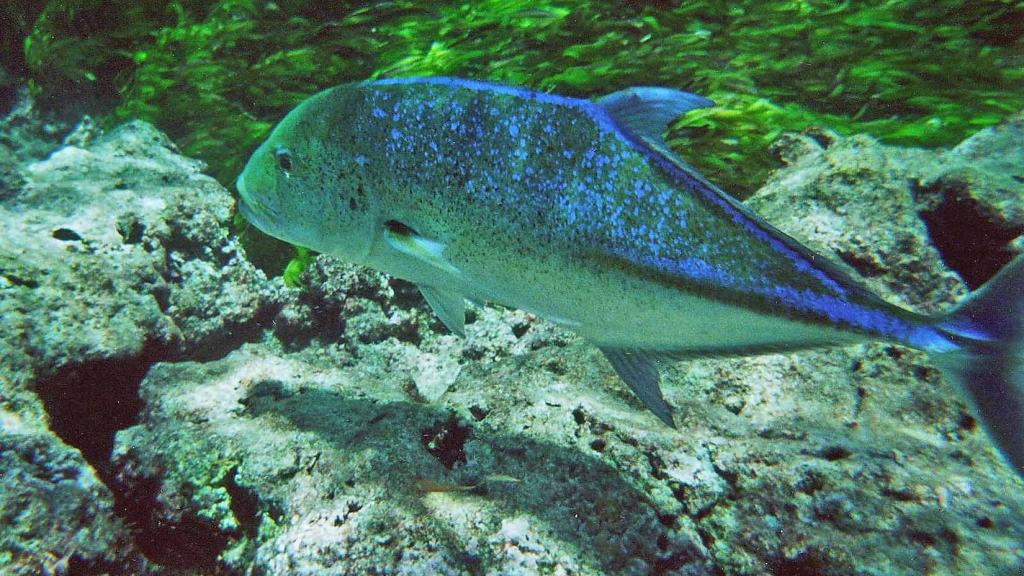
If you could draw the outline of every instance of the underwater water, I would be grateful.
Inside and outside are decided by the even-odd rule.
[[[0,574],[677,574],[681,575],[1024,574],[1020,380],[1024,321],[1024,5],[1015,1],[519,2],[28,2],[13,0],[0,11]]]

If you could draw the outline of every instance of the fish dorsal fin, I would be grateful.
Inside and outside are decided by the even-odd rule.
[[[659,385],[660,375],[653,356],[639,350],[631,350],[616,348],[600,347],[601,350],[610,362],[618,375],[642,401],[646,407],[668,426],[675,428],[671,409],[662,396]]]
[[[714,106],[714,102],[706,98],[690,93],[663,87],[631,87],[605,96],[596,100],[596,104],[605,110],[613,118],[616,123],[632,132],[649,143],[657,143],[663,146],[662,135],[673,120],[694,109]]]
[[[449,330],[460,337],[465,337],[464,325],[465,321],[465,301],[462,295],[454,292],[441,290],[435,287],[419,285],[418,288],[430,307]]]

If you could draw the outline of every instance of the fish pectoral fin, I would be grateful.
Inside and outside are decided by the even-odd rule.
[[[413,229],[401,223],[394,221],[387,221],[385,225],[384,238],[391,247],[422,262],[455,275],[461,275],[459,269],[450,263],[444,256],[445,244],[420,235]]]
[[[600,349],[612,365],[619,377],[623,380],[650,411],[671,428],[675,428],[671,407],[664,400],[659,385],[660,376],[658,368],[655,363],[655,356],[639,350],[600,347]]]
[[[433,287],[420,285],[418,288],[430,307],[449,330],[460,337],[465,337],[464,327],[465,323],[465,299],[461,294],[443,290]]]
[[[656,142],[661,142],[661,136],[673,120],[694,109],[714,106],[714,102],[701,96],[673,89],[661,87],[631,87],[605,96],[596,100],[596,104],[603,108],[620,126],[626,128],[642,138]]]

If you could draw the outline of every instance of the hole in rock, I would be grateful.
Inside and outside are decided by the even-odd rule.
[[[57,228],[52,233],[52,237],[58,240],[65,241],[79,241],[83,239],[78,233],[73,230],[66,228]]]
[[[125,244],[137,244],[142,241],[145,231],[145,226],[140,222],[136,220],[126,220],[117,224],[116,229]]]
[[[115,433],[135,423],[142,404],[138,394],[139,384],[153,362],[143,355],[139,357],[97,360],[63,367],[38,384],[37,391],[50,418],[50,429],[66,443],[80,450],[86,460],[104,477],[109,472],[111,452]]]
[[[838,445],[830,446],[823,449],[819,452],[819,456],[829,461],[835,461],[844,459],[851,456],[851,452],[846,447]]]
[[[934,207],[921,211],[920,216],[926,225],[929,235],[946,265],[959,274],[970,289],[974,290],[990,278],[1014,257],[1015,253],[1009,243],[1024,232],[1024,227],[1017,227],[994,221],[968,192],[966,183],[957,181],[939,181],[920,192],[924,196],[941,195],[941,199]]]
[[[792,558],[777,557],[772,559],[768,562],[770,573],[774,576],[822,576],[825,574],[824,569],[824,564],[815,554],[808,552],[803,552]]]
[[[170,508],[161,496],[162,477],[140,471],[145,468],[128,457],[125,462],[111,463],[115,433],[136,423],[143,404],[139,394],[139,387],[151,365],[161,357],[161,352],[148,346],[138,357],[96,360],[63,367],[39,382],[36,390],[49,416],[51,430],[68,444],[80,450],[83,456],[113,493],[116,513],[132,526],[135,542],[148,560],[166,567],[200,570],[204,573],[213,573],[219,566],[218,558],[234,535],[224,533],[204,519]],[[240,517],[240,526],[252,530],[252,502],[240,487],[231,484],[228,488],[232,495],[232,511]]]
[[[452,415],[448,420],[436,422],[433,426],[422,430],[421,441],[426,450],[437,459],[448,469],[452,469],[455,463],[459,462],[466,463],[464,448],[465,442],[470,438],[471,430],[468,426],[461,426]]]
[[[118,481],[113,484],[117,511],[134,529],[135,542],[148,560],[165,567],[175,569],[197,570],[201,573],[218,573],[218,558],[229,542],[229,536],[213,527],[208,520],[198,518],[191,514],[181,514],[179,510],[170,509],[160,496],[162,483],[160,477],[134,476],[134,471],[129,469],[119,474]],[[129,476],[133,476],[128,482],[124,482]]]

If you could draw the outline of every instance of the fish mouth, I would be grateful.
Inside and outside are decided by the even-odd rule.
[[[235,185],[239,193],[237,200],[237,207],[238,211],[245,219],[260,228],[260,222],[272,219],[277,216],[277,212],[264,204],[254,201],[249,194],[244,181],[244,173],[236,179]]]
[[[236,188],[241,196],[246,196],[247,192],[244,181],[244,171],[236,179],[235,184]]]
[[[252,209],[241,196],[237,200],[237,209],[240,214],[249,222],[255,225],[257,221],[256,215]]]

